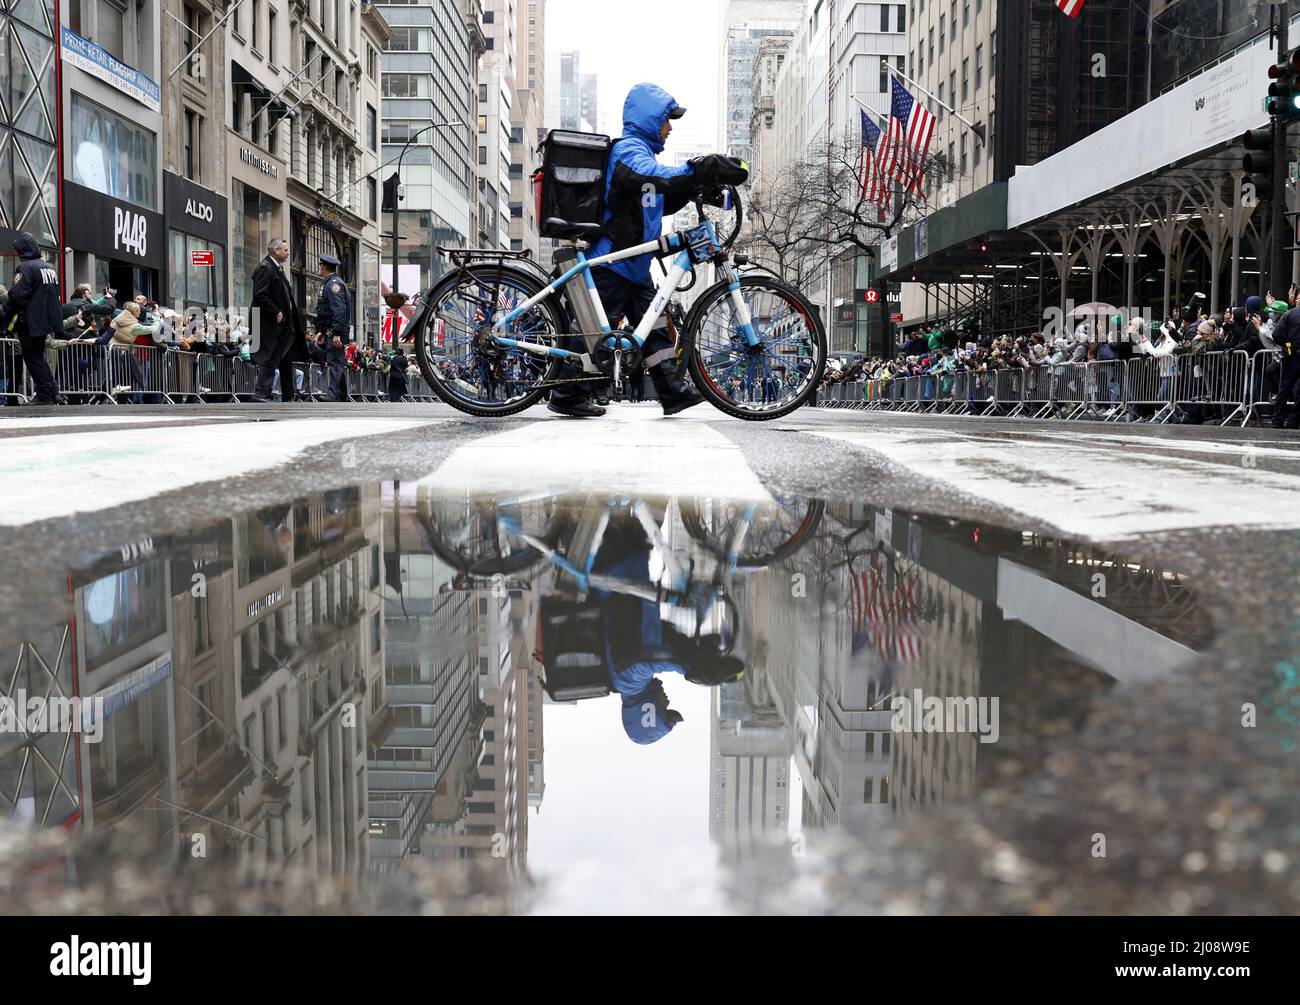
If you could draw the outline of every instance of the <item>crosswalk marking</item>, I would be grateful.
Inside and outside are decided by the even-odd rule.
[[[0,409],[0,432],[19,429],[56,429],[89,426],[120,426],[150,424],[210,422],[252,422],[256,417],[248,415],[228,415],[198,414],[191,412],[175,415],[124,415],[120,413],[106,412],[96,415],[17,417],[11,418],[3,414],[11,409]]]
[[[421,483],[443,490],[505,495],[526,489],[568,493],[708,496],[769,502],[772,498],[735,443],[711,426],[718,414],[703,413],[697,420],[680,416],[665,420],[658,410],[614,408],[601,420],[548,419],[480,438],[460,447]]]
[[[284,464],[308,449],[336,443],[340,446],[340,464],[346,463],[343,440],[438,424],[443,420],[415,420],[317,417],[279,421],[272,426],[253,426],[264,434],[245,435],[228,425],[195,425],[180,431],[133,428],[65,435],[38,435],[0,439],[0,526],[15,526],[87,512],[95,512],[155,497],[162,493],[250,473]]]
[[[903,429],[872,426],[809,429],[808,434],[876,453],[914,473],[945,483],[962,493],[1038,520],[1071,536],[1097,540],[1119,540],[1164,531],[1223,526],[1256,528],[1300,528],[1300,477],[1264,470],[1244,464],[1217,463],[1183,456],[1120,452],[1092,444],[1084,437],[1049,445],[1033,438],[1015,439],[914,428]],[[916,499],[916,508],[925,510],[925,499]],[[1222,445],[1201,441],[1208,449]],[[1192,441],[1179,441],[1188,451]],[[1250,453],[1237,449],[1244,461]]]

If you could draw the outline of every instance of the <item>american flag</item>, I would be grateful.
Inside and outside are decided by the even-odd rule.
[[[935,117],[903,87],[891,76],[891,114],[885,139],[882,174],[898,179],[906,190],[919,190],[924,163],[935,128]]]
[[[861,181],[861,190],[862,198],[872,203],[882,201],[887,189],[887,184],[879,169],[879,161],[877,155],[881,132],[864,110],[861,114],[862,128],[862,150],[859,177]]]
[[[910,586],[900,583],[890,591],[885,570],[873,567],[851,578],[849,604],[852,626],[852,650],[855,654],[872,647],[886,660],[904,666],[914,665],[921,656],[922,640],[916,625],[916,609]]]
[[[1083,8],[1084,0],[1056,0],[1056,6],[1063,12],[1072,18],[1077,18]]]

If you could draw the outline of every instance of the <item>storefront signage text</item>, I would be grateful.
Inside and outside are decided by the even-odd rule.
[[[269,594],[265,597],[249,604],[247,613],[249,618],[257,617],[257,615],[278,603],[283,599],[283,590],[276,590]]]
[[[159,84],[138,70],[119,61],[98,45],[63,26],[61,30],[62,59],[67,63],[101,80],[137,101],[156,113],[160,111],[161,88]]]
[[[114,206],[114,250],[123,250],[140,257],[146,257],[148,253],[148,220],[144,215],[119,206]]]
[[[252,166],[263,173],[278,179],[278,167],[274,164],[260,157],[247,148],[240,148],[240,158],[243,162]]]

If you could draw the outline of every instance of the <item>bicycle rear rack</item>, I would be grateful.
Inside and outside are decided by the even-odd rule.
[[[439,254],[448,259],[457,267],[479,261],[503,260],[526,261],[534,265],[538,264],[532,257],[531,250],[512,251],[493,249],[451,248],[439,246],[436,249]]]

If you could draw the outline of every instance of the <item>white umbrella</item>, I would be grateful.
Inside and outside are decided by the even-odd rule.
[[[1075,308],[1068,317],[1109,317],[1120,313],[1116,307],[1102,302],[1093,302]]]

